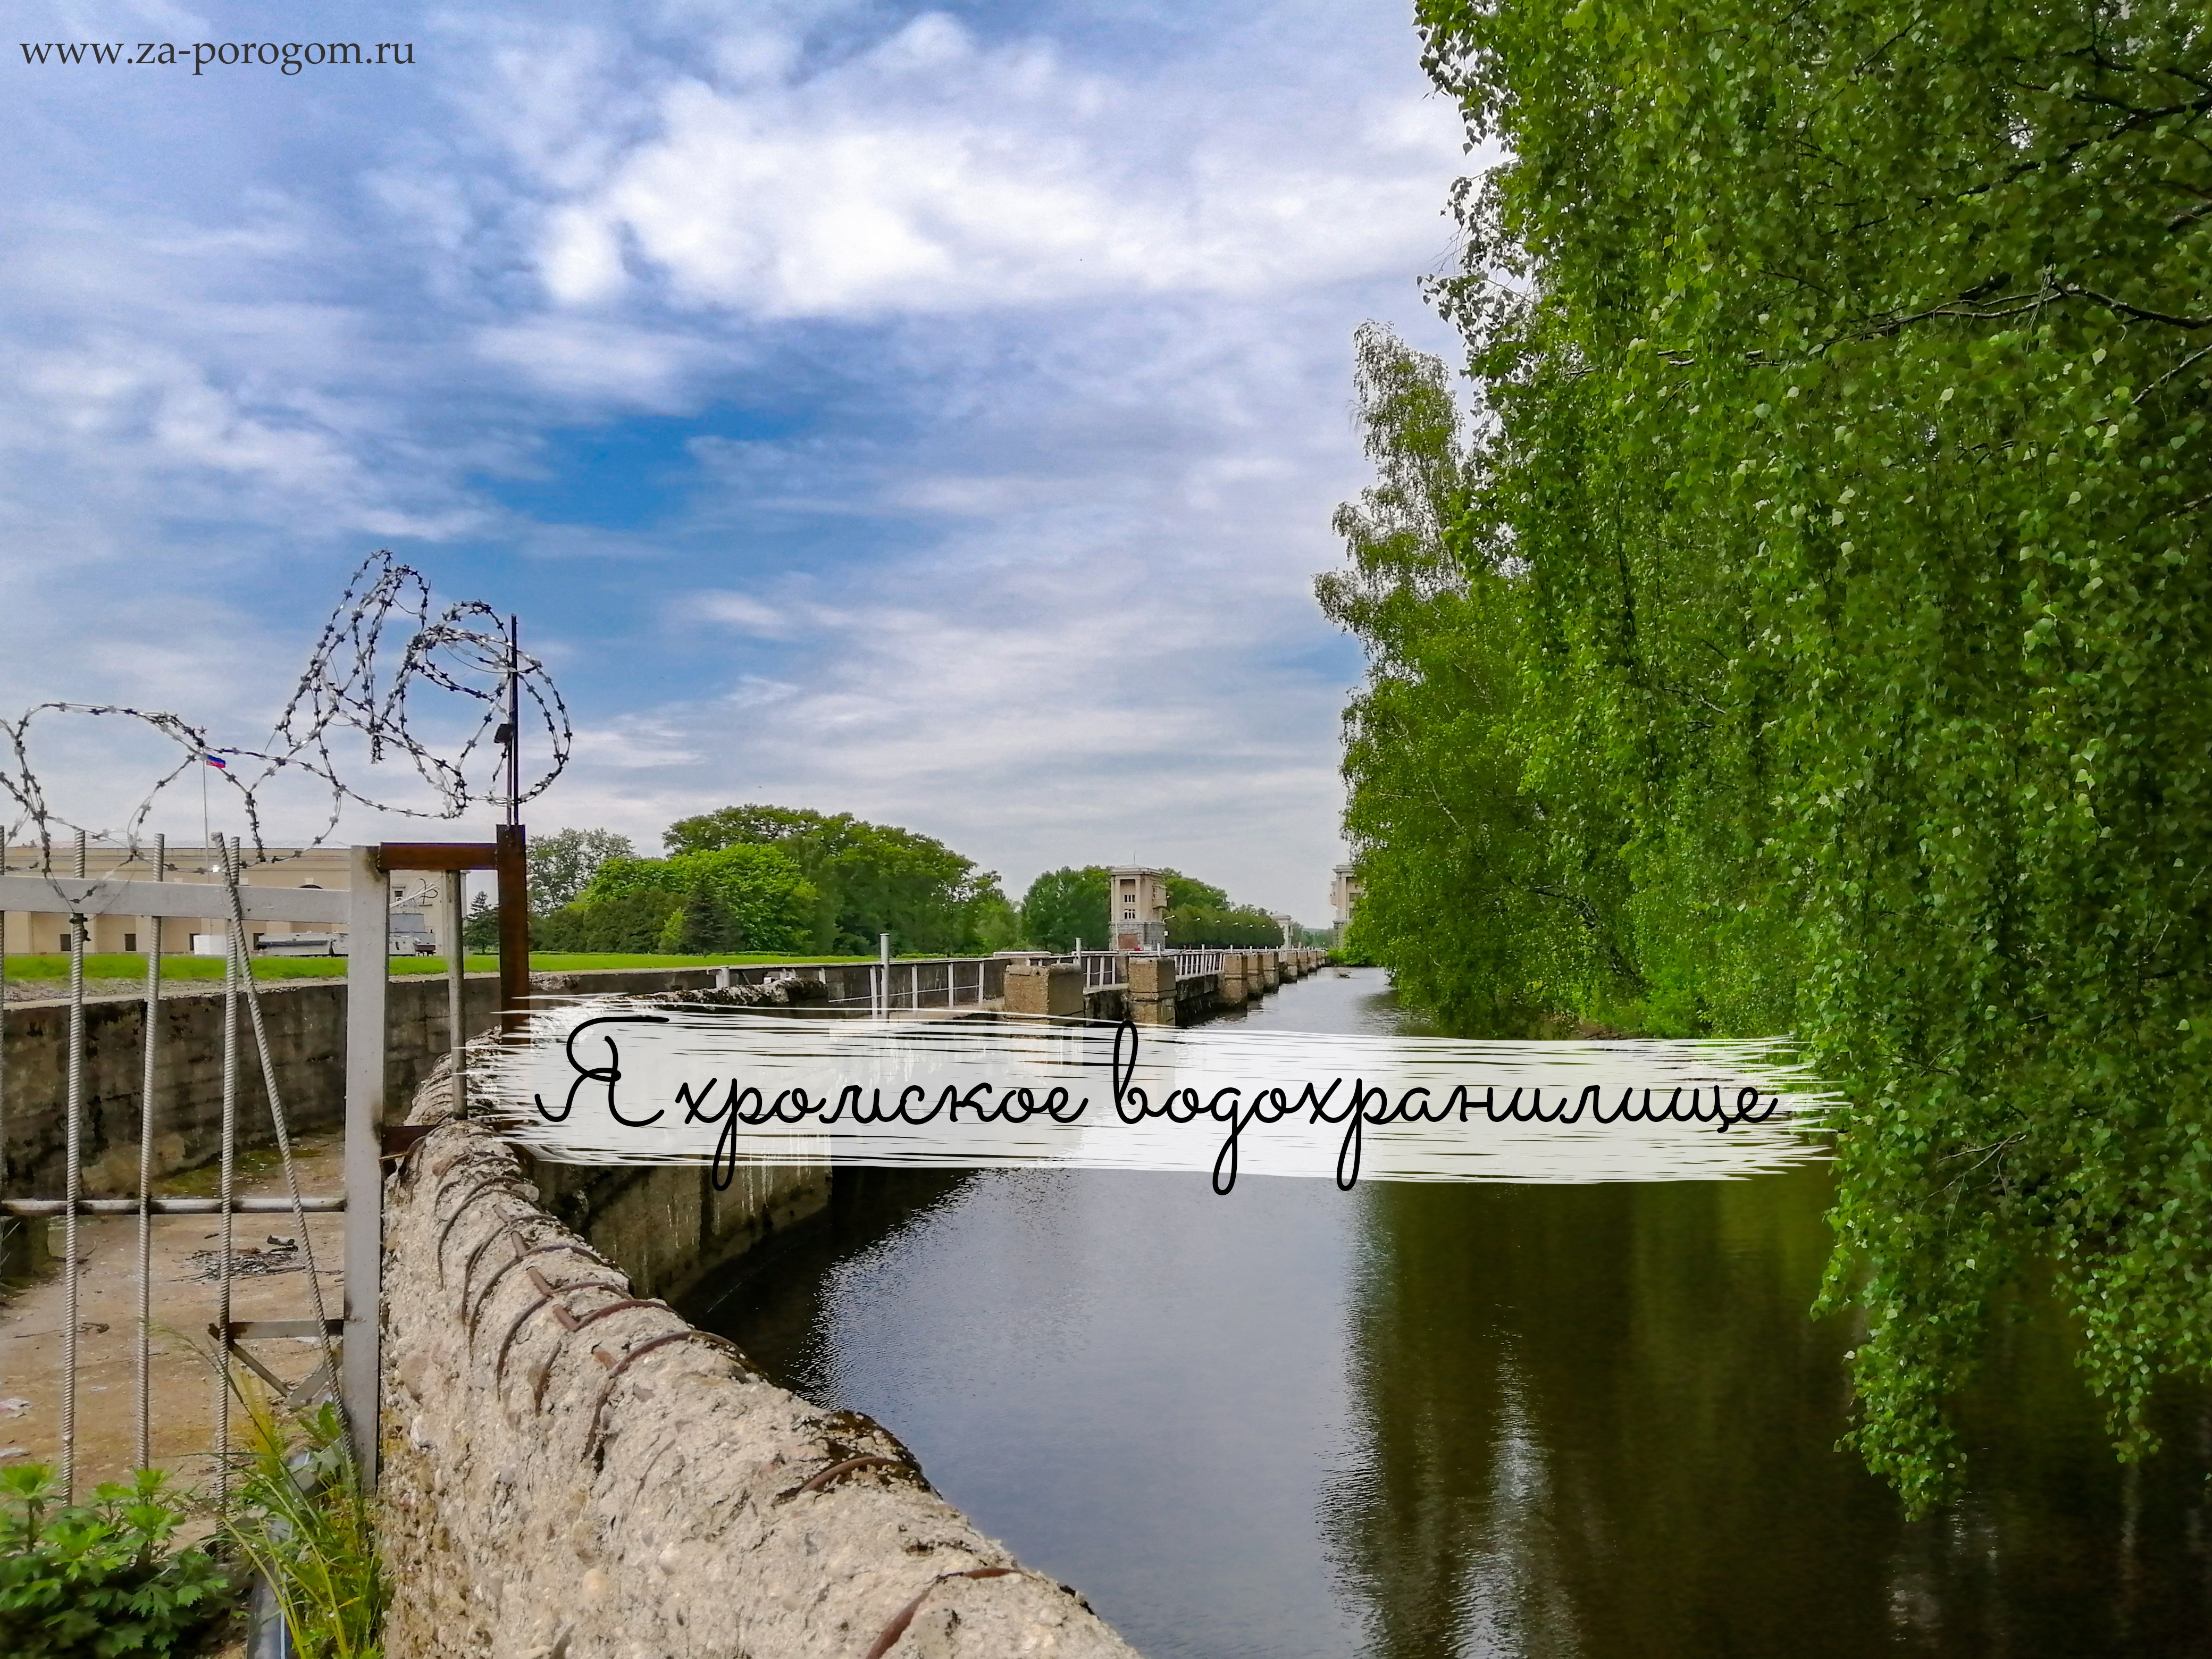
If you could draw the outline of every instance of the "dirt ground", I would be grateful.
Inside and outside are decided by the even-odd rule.
[[[218,1308],[211,1255],[220,1245],[218,1216],[157,1217],[152,1227],[151,1460],[184,1486],[201,1487],[211,1472],[217,1389],[209,1328]],[[122,1478],[131,1464],[134,1440],[137,1219],[79,1218],[79,1376],[76,1402],[76,1489],[81,1500],[100,1482]],[[66,1280],[58,1270],[39,1282],[9,1286],[0,1306],[0,1463],[34,1461],[58,1467]],[[233,1279],[234,1319],[303,1319],[313,1316],[306,1261],[311,1246],[328,1317],[343,1315],[342,1214],[307,1216],[307,1238],[289,1214],[236,1217],[234,1246],[247,1266],[265,1270]],[[340,1134],[335,1130],[295,1142],[302,1193],[327,1195],[343,1191]],[[255,1356],[287,1382],[298,1382],[320,1363],[313,1338],[252,1344]],[[274,1151],[240,1155],[238,1190],[251,1196],[283,1196],[287,1188]],[[210,1167],[172,1177],[159,1188],[163,1195],[213,1196],[218,1172]],[[63,1230],[57,1219],[50,1234],[54,1257],[61,1258]]]

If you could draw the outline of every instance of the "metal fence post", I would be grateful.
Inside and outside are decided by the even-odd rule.
[[[464,1118],[469,1115],[466,1070],[466,1054],[465,907],[462,901],[465,883],[465,872],[456,870],[445,872],[444,930],[447,935],[446,958],[447,974],[449,1031],[454,1115]]]
[[[495,825],[495,840],[500,945],[500,1028],[503,1035],[519,1030],[527,1018],[530,991],[530,933],[526,830],[520,823]]]
[[[364,1488],[373,1487],[377,1474],[380,1422],[382,1182],[381,1140],[385,1109],[389,902],[386,875],[376,847],[355,847],[350,851],[344,1148],[345,1188],[344,1318],[341,1391],[355,1453],[356,1469]]]

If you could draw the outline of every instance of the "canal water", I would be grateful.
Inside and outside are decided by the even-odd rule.
[[[1966,1418],[1974,1486],[1960,1506],[1914,1524],[1836,1443],[1846,1426],[1845,1322],[1808,1318],[1828,1246],[1826,1172],[1816,1166],[1743,1181],[1574,1187],[1330,1183],[1247,1176],[1218,1199],[1202,1174],[841,1171],[829,1212],[734,1265],[685,1311],[740,1343],[776,1380],[824,1405],[866,1411],[905,1440],[937,1488],[1030,1565],[1074,1585],[1150,1659],[1632,1659],[1727,1656],[2212,1655],[2212,1397],[2181,1392],[2161,1405],[2166,1452],[2131,1470],[2114,1464],[2054,1319],[2010,1322]],[[1291,985],[1245,1017],[1250,1024],[1342,1033],[1416,1030],[1376,971]]]

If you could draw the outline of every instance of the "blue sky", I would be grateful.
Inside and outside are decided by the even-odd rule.
[[[177,711],[239,744],[260,738],[349,570],[388,546],[453,597],[520,611],[576,714],[577,757],[532,826],[607,824],[650,844],[672,817],[742,799],[850,811],[936,834],[1021,888],[1042,868],[1130,859],[1180,866],[1254,902],[1321,921],[1339,842],[1338,714],[1360,659],[1312,605],[1310,577],[1338,557],[1328,514],[1366,476],[1349,418],[1350,334],[1369,317],[1449,353],[1416,284],[1452,258],[1445,191],[1466,162],[1452,110],[1428,91],[1404,4],[235,6],[14,5],[0,116],[12,165],[0,212],[0,699],[118,698]],[[318,70],[25,65],[17,40],[222,41],[410,40],[412,67]],[[64,745],[38,761],[58,795],[96,823],[118,796],[109,751]]]

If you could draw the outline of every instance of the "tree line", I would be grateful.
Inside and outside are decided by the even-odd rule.
[[[2005,1296],[2042,1277],[2080,1322],[2082,1364],[2125,1456],[2154,1445],[2146,1407],[2162,1375],[2212,1371],[2212,607],[2205,510],[2212,501],[2212,39],[2200,3],[1959,0],[1939,8],[1859,0],[1419,0],[1427,70],[1502,161],[1456,192],[1465,263],[1431,295],[1466,340],[1469,409],[1447,368],[1371,325],[1357,340],[1357,408],[1377,482],[1337,515],[1349,562],[1319,582],[1323,609],[1364,642],[1370,671],[1346,714],[1347,823],[1365,886],[1353,941],[1455,1029],[1513,1035],[1563,1018],[1664,1034],[1792,1032],[1856,1103],[1841,1127],[1830,1305],[1862,1308],[1854,1443],[1920,1510],[1956,1491],[1962,1456],[1950,1417]]]
[[[528,847],[532,949],[549,951],[699,955],[748,952],[872,956],[886,931],[897,954],[981,954],[1014,947],[1066,951],[1079,939],[1096,949],[1107,944],[1109,872],[1103,866],[1060,869],[1037,877],[1018,907],[1006,898],[996,875],[926,835],[856,817],[750,804],[678,820],[664,832],[662,856],[642,857],[629,837],[602,829],[566,829],[536,837]],[[1170,944],[1180,946],[1253,946],[1279,944],[1281,930],[1263,911],[1233,902],[1222,889],[1170,872]],[[471,917],[466,940],[472,950],[496,948],[496,915],[482,895]]]

